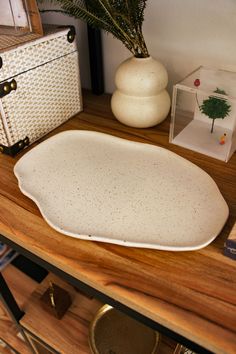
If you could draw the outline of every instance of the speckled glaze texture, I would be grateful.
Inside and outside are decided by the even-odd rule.
[[[47,222],[55,229],[64,234],[82,239],[114,243],[126,246],[142,247],[178,251],[199,249],[209,244],[220,232],[228,216],[228,207],[217,186],[210,176],[198,167],[185,159],[165,149],[159,147],[126,140],[97,132],[76,130],[63,132],[52,137],[37,146],[23,156],[16,164],[14,169],[21,191],[36,203]]]
[[[131,57],[123,62],[118,68],[115,77],[115,81],[117,89],[112,95],[111,106],[113,113],[119,121],[126,125],[138,128],[144,128],[151,127],[162,122],[167,117],[170,107],[170,100],[168,92],[165,89],[168,82],[168,75],[166,70],[160,62],[152,57],[144,58],[139,58]]]

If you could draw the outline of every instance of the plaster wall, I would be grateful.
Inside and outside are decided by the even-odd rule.
[[[172,85],[199,66],[204,65],[236,71],[236,0],[148,0],[145,12],[145,19],[143,29],[144,34],[150,54],[154,57],[160,59],[167,69],[169,76],[169,82],[168,89],[171,94],[172,90]],[[121,62],[131,55],[122,44],[111,36],[104,33],[102,33],[104,60],[105,84],[106,93],[114,91],[114,76],[116,68]],[[79,43],[82,86],[88,88],[90,87],[90,79],[87,42],[86,26],[80,22],[64,16],[53,13],[47,13],[42,16],[44,22],[51,23],[71,23],[76,24],[78,31],[78,39]]]

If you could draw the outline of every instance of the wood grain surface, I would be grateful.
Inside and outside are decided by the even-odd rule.
[[[220,235],[207,247],[199,251],[185,252],[172,252],[124,247],[110,244],[74,239],[58,233],[45,222],[35,204],[21,193],[17,185],[17,181],[13,174],[13,166],[24,152],[14,159],[6,156],[0,155],[0,233],[42,258],[95,288],[169,328],[207,348],[215,353],[236,353],[236,262],[223,255],[224,242],[227,238],[236,218],[236,154],[226,163],[168,143],[169,119],[154,128],[146,129],[138,129],[127,127],[121,124],[112,116],[109,106],[110,96],[94,96],[87,92],[84,95],[84,111],[70,120],[51,134],[68,129],[83,129],[94,130],[145,143],[158,145],[173,151],[186,158],[205,170],[215,180],[230,208],[230,216]]]
[[[91,321],[102,304],[95,299],[91,299],[84,296],[78,292],[71,286],[57,277],[51,274],[50,273],[37,288],[31,296],[27,304],[24,315],[20,322],[23,327],[28,330],[49,345],[53,349],[62,354],[77,353],[82,354],[86,354],[90,353],[88,338],[89,328],[90,321]],[[49,311],[45,307],[41,299],[42,296],[49,287],[50,281],[59,286],[70,294],[72,300],[72,304],[65,314],[62,319],[59,319]]]
[[[2,271],[3,275],[15,298],[19,306],[24,310],[29,297],[31,293],[35,290],[37,283],[13,266],[9,265]],[[0,337],[3,341],[22,354],[32,354],[32,352],[29,348],[27,344],[19,337],[19,328],[14,324],[2,302],[0,300]],[[0,353],[10,353],[7,348],[5,351],[0,346]]]
[[[70,354],[74,353],[83,354],[91,354],[88,340],[90,323],[95,316],[97,312],[104,304],[94,298],[87,297],[83,294],[77,291],[67,283],[56,276],[50,273],[31,295],[24,309],[25,310],[25,314],[20,322],[21,325],[32,334],[33,334],[49,345],[53,349],[62,354]],[[69,293],[72,299],[72,304],[65,314],[60,320],[43,306],[42,301],[42,296],[49,287],[50,281],[54,284],[58,285]],[[171,354],[173,353],[177,343],[168,339],[167,337],[161,336],[158,347],[157,354]]]

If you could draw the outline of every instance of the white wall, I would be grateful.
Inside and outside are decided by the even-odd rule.
[[[144,35],[149,51],[152,56],[160,59],[166,67],[169,74],[169,84],[168,88],[171,93],[172,85],[200,65],[206,65],[236,71],[236,0],[148,0],[145,12],[145,19],[143,29]],[[131,55],[122,44],[111,36],[104,33],[102,37],[103,43],[105,78],[105,88],[108,93],[114,91],[114,74],[117,66],[125,59]],[[84,87],[90,87],[86,31],[86,26],[79,25],[80,33],[79,40],[82,83]],[[51,13],[43,16],[45,21],[58,22],[58,15]],[[67,21],[61,15],[59,17],[60,21]]]

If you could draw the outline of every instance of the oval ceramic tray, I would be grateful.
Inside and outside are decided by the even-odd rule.
[[[21,191],[36,203],[46,221],[56,230],[66,235],[88,240],[107,242],[128,246],[142,247],[176,251],[200,249],[210,243],[220,232],[228,216],[228,207],[215,183],[210,176],[198,167],[185,159],[165,149],[151,145],[129,141],[97,132],[76,130],[59,133],[40,144],[24,155],[17,163],[14,169]]]

